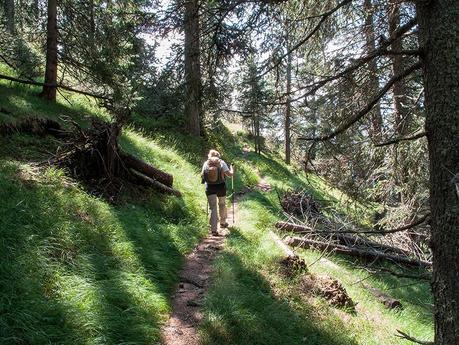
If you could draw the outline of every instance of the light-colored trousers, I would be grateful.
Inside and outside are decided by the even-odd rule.
[[[209,223],[211,227],[211,232],[217,232],[218,223],[220,220],[220,224],[226,223],[227,214],[226,201],[226,196],[221,197],[217,197],[216,194],[212,194],[207,196],[210,210],[210,218]],[[218,212],[216,211],[218,206]]]

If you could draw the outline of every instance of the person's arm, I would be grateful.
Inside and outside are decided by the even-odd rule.
[[[230,165],[229,169],[228,167],[225,162],[226,167],[226,171],[225,169],[224,172],[225,176],[226,176],[230,177],[234,175],[234,170],[233,166]]]
[[[201,184],[204,184],[205,182],[204,174],[206,166],[206,162],[205,162],[202,167],[201,174]]]

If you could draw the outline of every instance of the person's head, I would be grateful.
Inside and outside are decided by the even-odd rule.
[[[211,159],[209,158],[215,157],[220,158],[220,154],[217,150],[211,149],[208,154],[208,158]]]

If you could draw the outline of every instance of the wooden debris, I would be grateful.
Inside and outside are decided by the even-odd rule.
[[[431,263],[427,261],[415,259],[398,255],[392,255],[370,248],[365,248],[365,249],[327,242],[306,239],[299,237],[287,237],[285,241],[289,245],[295,247],[318,249],[331,252],[359,257],[374,260],[379,260],[384,259],[403,264],[411,266],[420,266],[424,267],[431,266]]]
[[[409,335],[402,331],[397,329],[398,334],[395,336],[401,337],[399,338],[405,339],[412,342],[423,345],[434,345],[434,342],[429,341],[425,341],[417,339]]]
[[[325,275],[321,275],[307,274],[302,278],[301,285],[302,288],[305,293],[313,293],[311,294],[324,297],[331,305],[342,308],[348,308],[354,310],[355,305],[345,289],[339,281],[329,276]]]
[[[174,195],[178,197],[181,197],[181,192],[170,187],[154,179],[144,175],[141,173],[133,169],[130,169],[130,171],[133,175],[133,179],[139,184],[141,184],[148,187],[151,187],[158,191],[162,193],[170,194]]]
[[[308,193],[303,190],[289,190],[283,194],[280,198],[280,203],[285,212],[299,218],[304,219],[308,219],[317,217],[320,213],[320,206],[314,199],[311,194]]]
[[[172,187],[173,183],[173,176],[137,158],[130,154],[124,152],[120,152],[120,157],[123,161],[126,166],[135,170],[155,180],[168,187]]]
[[[368,291],[389,309],[402,308],[402,305],[400,301],[391,297],[382,291],[367,284],[363,284],[363,287]]]
[[[402,249],[373,241],[364,238],[351,235],[344,233],[340,233],[340,231],[325,231],[317,230],[307,226],[294,224],[295,223],[282,222],[280,221],[275,224],[276,228],[282,231],[290,231],[302,234],[321,235],[330,239],[339,241],[339,243],[344,245],[359,246],[363,246],[380,250],[386,252],[390,252],[402,255],[409,255],[409,253]]]

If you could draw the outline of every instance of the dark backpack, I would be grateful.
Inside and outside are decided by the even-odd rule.
[[[221,165],[221,160],[217,157],[212,157],[207,160],[206,168],[204,169],[203,176],[204,181],[208,184],[221,184],[225,182],[223,169]]]

